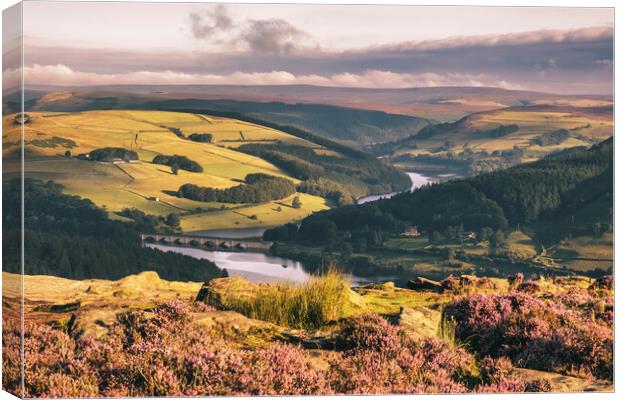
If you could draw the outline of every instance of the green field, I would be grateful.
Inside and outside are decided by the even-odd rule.
[[[25,173],[27,177],[47,180],[51,179],[65,186],[65,192],[88,198],[111,213],[131,206],[150,214],[165,216],[173,212],[181,215],[181,226],[187,231],[214,229],[233,226],[240,227],[273,226],[302,218],[315,211],[329,208],[323,198],[301,193],[302,207],[297,210],[289,206],[292,198],[282,200],[282,206],[275,203],[243,206],[219,203],[205,203],[176,197],[175,192],[182,184],[191,183],[204,187],[225,188],[239,185],[248,173],[262,173],[291,178],[295,183],[299,182],[272,164],[260,158],[236,151],[234,148],[241,144],[270,141],[311,147],[317,151],[330,151],[310,142],[276,130],[232,119],[211,117],[197,114],[151,111],[94,111],[74,113],[29,113],[32,122],[24,127],[26,154]],[[135,163],[100,163],[64,157],[64,153],[69,150],[73,156],[103,147],[121,147],[136,151],[141,159]],[[16,157],[21,126],[14,123],[14,115],[3,116],[3,154],[7,173],[19,174],[19,163]],[[180,170],[174,175],[169,166],[151,163],[157,154],[179,154],[197,162],[204,168],[202,173]],[[170,128],[180,129],[185,136],[195,133],[211,133],[215,139],[214,143],[198,143],[179,137]]]

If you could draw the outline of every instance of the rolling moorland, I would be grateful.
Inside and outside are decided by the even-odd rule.
[[[269,103],[268,88],[246,87],[178,88],[124,87],[74,93],[54,91],[28,93],[27,119],[22,126],[15,114],[3,115],[3,266],[3,347],[10,352],[19,348],[20,280],[19,181],[19,131],[24,127],[26,164],[24,192],[26,253],[24,291],[26,372],[30,378],[20,393],[18,352],[3,358],[3,388],[26,396],[251,395],[613,391],[613,137],[609,99],[473,88],[391,90],[326,89],[323,107],[310,104],[319,91],[312,87],[271,88],[282,103]],[[211,262],[141,245],[139,232],[183,234],[230,228],[268,228],[262,237],[274,243],[269,254],[300,261],[314,275],[304,283],[256,283],[234,276]],[[452,175],[450,180],[408,192],[411,183],[403,171],[421,171],[431,176]],[[392,198],[356,205],[361,195],[402,191]],[[351,284],[349,274],[377,283]]]
[[[36,87],[26,93],[26,110],[77,111],[104,109],[137,109],[179,111],[216,115],[238,119],[290,132],[296,130],[314,135],[380,156],[389,163],[405,170],[413,170],[431,175],[454,174],[461,176],[474,175],[531,161],[566,148],[585,147],[611,136],[613,128],[613,112],[611,99],[604,96],[564,96],[489,88],[420,88],[395,90],[330,88],[306,86],[258,87],[216,86],[194,87],[141,86],[70,89],[66,91]],[[384,106],[395,108],[365,107],[366,101],[377,101]],[[402,111],[403,106],[411,112]]]
[[[272,102],[255,102],[230,100],[178,99],[172,98],[168,99],[152,96],[139,96],[132,94],[103,91],[69,92],[33,93],[33,97],[26,108],[27,111],[82,111],[108,109],[136,109],[159,110],[200,110],[207,114],[221,113],[256,118],[264,122],[299,128],[345,144],[350,147],[358,148],[364,145],[383,142],[406,137],[417,131],[428,124],[426,120],[418,117],[388,113],[382,111],[368,110],[322,104],[315,104]]]
[[[158,101],[174,99],[235,100],[266,103],[273,102],[319,104],[325,104],[386,112],[391,114],[408,115],[438,122],[451,122],[473,113],[517,106],[534,105],[544,105],[588,107],[603,107],[613,105],[612,96],[561,95],[486,87],[427,87],[396,89],[374,89],[331,87],[303,85],[253,86],[231,85],[189,85],[159,85],[155,86],[143,85],[139,86],[72,87],[42,86],[28,87],[25,96],[27,110],[68,111],[67,107],[87,107],[79,110],[98,108],[124,108],[147,101]],[[71,92],[71,96],[64,95],[65,99],[54,96],[45,98],[45,94],[58,91]],[[7,106],[11,106],[11,98],[7,98]]]

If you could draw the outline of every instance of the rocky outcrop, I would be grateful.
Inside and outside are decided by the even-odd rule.
[[[510,375],[511,378],[521,382],[529,382],[542,379],[548,380],[551,384],[551,392],[613,392],[615,386],[610,382],[589,380],[550,372],[529,369],[515,368]]]
[[[440,293],[444,290],[440,282],[421,277],[417,277],[407,282],[407,288],[418,291],[428,291]]]
[[[437,334],[438,328],[441,318],[441,312],[427,307],[414,306],[412,307],[402,308],[400,313],[398,316],[398,323],[409,336],[415,339],[421,339],[438,335]]]

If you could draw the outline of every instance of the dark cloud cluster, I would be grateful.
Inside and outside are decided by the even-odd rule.
[[[251,51],[266,54],[289,54],[298,47],[298,43],[303,39],[308,37],[308,34],[300,30],[282,19],[270,19],[268,20],[254,20],[249,22],[249,26],[241,34],[240,39],[246,43]]]
[[[299,44],[311,36],[282,19],[271,19],[251,20],[240,22],[233,21],[224,5],[219,5],[202,12],[194,12],[189,15],[190,30],[195,40],[212,41],[218,33],[227,32],[232,33],[228,39],[217,39],[218,43],[226,42],[232,46],[240,45],[244,49],[253,53],[273,55],[285,55],[304,48]]]
[[[233,21],[228,15],[226,8],[222,5],[218,5],[211,9],[201,12],[196,12],[190,13],[190,29],[194,38],[203,40],[211,37],[218,32],[229,31],[233,26]]]

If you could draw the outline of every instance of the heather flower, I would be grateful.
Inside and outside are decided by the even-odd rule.
[[[612,378],[613,333],[611,325],[598,319],[593,320],[591,310],[586,312],[581,309],[567,309],[560,303],[541,300],[524,293],[513,293],[505,295],[475,295],[455,301],[447,306],[445,310],[446,315],[456,321],[455,335],[461,340],[467,340],[481,355],[502,356],[508,357],[518,366],[606,379]]]
[[[592,286],[593,288],[602,289],[612,290],[613,288],[613,275],[606,275],[599,278],[594,282]]]
[[[539,392],[550,392],[552,391],[552,387],[551,383],[548,379],[542,378],[543,379],[538,379],[527,383],[525,386],[525,392],[532,392],[530,393]]]
[[[379,352],[386,357],[395,357],[402,349],[402,333],[399,327],[393,326],[385,319],[375,314],[366,314],[358,316],[352,317],[345,322],[338,338],[338,347],[343,350],[356,352],[366,350],[374,350]]]
[[[324,371],[320,369],[311,362],[306,354],[298,347],[287,345],[277,345],[268,349],[260,350],[251,355],[250,360],[252,378],[249,390],[251,394],[262,395],[301,395],[324,394],[329,392]]]
[[[525,392],[525,386],[522,382],[514,380],[502,380],[496,383],[492,383],[487,385],[481,385],[476,388],[476,392],[481,393],[493,393],[497,394],[521,392]]]
[[[3,331],[2,340],[3,361],[2,368],[2,389],[9,392],[19,397],[23,396],[19,391],[21,380],[21,367],[20,363],[21,355],[21,342],[20,321],[12,318],[7,310],[3,310],[2,321],[2,327]]]
[[[529,280],[528,280],[519,284],[516,289],[517,292],[530,293],[535,293],[539,292],[541,288],[539,283],[535,281]]]
[[[507,379],[508,375],[512,372],[514,368],[512,363],[507,357],[493,358],[486,355],[480,362],[479,369],[480,367],[480,377],[482,381],[488,384],[496,384],[503,380]]]

